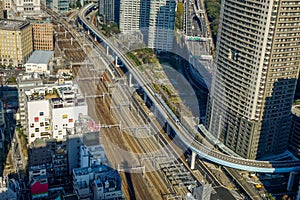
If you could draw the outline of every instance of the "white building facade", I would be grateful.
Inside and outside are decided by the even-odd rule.
[[[17,12],[22,13],[22,15],[27,16],[33,15],[40,14],[41,8],[41,4],[40,0],[14,0],[16,7]]]
[[[73,85],[69,85],[49,86],[48,87],[44,86],[39,87],[30,89],[24,92],[26,97],[25,100],[25,117],[27,120],[26,124],[27,128],[26,132],[28,136],[28,142],[29,144],[33,142],[37,139],[47,139],[54,138],[58,140],[66,140],[68,135],[67,129],[71,129],[74,128],[75,121],[78,119],[79,115],[87,115],[88,110],[87,105],[84,98],[81,94],[79,89],[77,85]]]
[[[26,73],[33,73],[46,74],[50,74],[50,68],[51,60],[53,56],[53,51],[34,51],[27,62],[26,61],[25,67]]]

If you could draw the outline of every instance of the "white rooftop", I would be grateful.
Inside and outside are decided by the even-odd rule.
[[[36,64],[48,64],[48,63],[52,56],[54,52],[52,51],[45,51],[37,50],[33,52],[33,53],[28,60],[27,63]]]

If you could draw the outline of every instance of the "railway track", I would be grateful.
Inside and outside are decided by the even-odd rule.
[[[108,160],[110,161],[112,166],[117,167],[117,163],[123,160],[121,154],[115,154],[115,148],[117,147],[124,150],[128,150],[131,147],[136,147],[131,151],[142,152],[149,152],[154,151],[160,148],[156,142],[154,137],[143,139],[139,139],[135,138],[134,141],[128,134],[124,134],[122,139],[122,133],[119,128],[100,129],[101,135],[101,140],[105,148]],[[138,199],[147,199],[151,196],[152,199],[162,199],[163,194],[167,194],[174,191],[170,186],[166,184],[160,172],[154,171],[145,173],[145,179],[142,174],[138,173],[134,174],[131,178],[131,183],[122,176],[124,185],[123,186],[125,195],[130,199],[133,195]],[[89,106],[89,112],[96,122],[103,124],[111,125],[115,124],[115,120],[110,116],[109,108],[111,101],[108,94],[104,99],[100,98],[86,98],[88,105],[92,105],[92,107]],[[108,90],[102,81],[77,80],[81,89],[85,95],[99,95],[104,93],[108,93]],[[75,76],[79,78],[90,77],[94,77],[94,71],[88,66],[74,67],[73,69]],[[121,68],[116,68],[116,73],[119,77],[123,76]],[[141,119],[135,119],[133,123],[140,123]],[[77,54],[69,54],[69,56],[74,56]],[[150,184],[151,189],[147,190]],[[125,111],[131,113],[128,109]],[[123,171],[120,173],[126,175]],[[102,78],[99,75],[99,80]],[[137,157],[132,159],[138,159]]]
[[[101,135],[101,139],[103,143],[108,159],[113,167],[117,168],[119,163],[123,160],[121,155],[115,153],[115,146],[127,151],[129,146],[132,152],[148,152],[154,148],[153,146],[149,146],[150,141],[145,141],[141,144],[137,144],[137,141],[132,139],[127,133],[123,133],[117,128],[112,128],[108,129],[100,129]],[[137,173],[131,176],[133,185],[135,189],[129,190],[125,172],[121,172],[124,174],[123,176],[124,189],[127,188],[125,195],[139,199],[148,199],[152,195],[152,199],[157,199],[159,196],[161,199],[161,193],[166,193],[169,191],[161,179],[160,175],[155,172],[147,173],[145,180],[142,175]],[[103,101],[100,97],[95,99],[87,99],[88,105],[94,104],[94,107],[90,109],[93,110],[96,115],[98,121],[102,124],[113,125],[115,122],[111,116],[109,112],[109,105],[112,101],[108,100]],[[93,92],[102,93],[107,92],[107,88],[105,87],[103,82],[99,81],[95,88],[95,84],[91,81],[80,81],[81,90],[86,91],[86,94],[90,94]],[[74,69],[76,76],[83,77],[87,77],[91,76],[91,72],[88,68],[79,70],[76,66]],[[150,195],[149,191],[145,192],[146,188],[148,188],[149,184],[152,185],[151,189],[151,195]],[[133,191],[144,191],[140,194]],[[149,180],[146,182],[144,181]]]

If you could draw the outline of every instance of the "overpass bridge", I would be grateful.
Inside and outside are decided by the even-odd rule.
[[[225,154],[216,150],[214,150],[202,144],[194,138],[194,135],[185,128],[171,111],[165,107],[165,104],[161,101],[149,82],[142,76],[134,64],[108,39],[92,24],[85,18],[92,10],[97,8],[92,2],[79,11],[78,22],[82,25],[84,29],[106,48],[113,57],[117,57],[124,67],[126,67],[129,72],[142,90],[144,94],[144,101],[150,101],[155,109],[154,112],[159,113],[165,120],[166,129],[168,134],[172,131],[182,142],[185,145],[193,152],[193,156],[194,160],[196,154],[205,159],[218,164],[225,166],[242,170],[264,173],[277,173],[300,172],[300,161],[260,161],[240,158]]]

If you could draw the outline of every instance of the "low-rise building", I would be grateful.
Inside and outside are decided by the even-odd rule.
[[[31,166],[28,168],[29,174],[29,181],[31,196],[32,199],[39,199],[48,197],[48,190],[49,188],[47,170],[46,165],[42,164],[42,165]]]
[[[122,199],[123,195],[121,188],[121,179],[117,171],[115,170],[114,170],[107,172],[98,174],[95,180],[93,181],[92,185],[93,187],[92,188],[94,199],[93,197],[94,200],[103,199]]]
[[[34,178],[30,183],[31,198],[34,199],[40,199],[47,198],[48,196],[49,189],[48,180],[46,175],[42,175],[44,176],[39,176]]]
[[[52,51],[45,51],[38,50],[34,51],[26,63],[25,66],[26,73],[33,73],[46,74],[50,74],[50,68],[52,65],[52,61],[54,52]]]
[[[40,140],[35,140],[35,142],[30,145],[28,151],[29,157],[28,161],[29,171],[29,177],[33,177],[31,175],[32,172],[39,173],[35,175],[46,175],[48,180],[49,185],[63,185],[68,183],[68,167],[67,146],[65,141],[58,141],[54,139],[46,140],[38,139]],[[39,168],[43,166],[46,173],[41,174],[34,168]],[[76,158],[71,158],[74,159]]]
[[[104,149],[100,143],[99,128],[98,124],[96,124],[90,116],[84,115],[79,115],[79,119],[75,121],[75,125],[72,129],[68,129],[69,135],[68,133],[67,147],[68,145],[69,173],[75,168],[91,167],[91,166],[103,164],[107,164],[107,160]],[[77,156],[79,159],[71,159]]]
[[[74,190],[81,199],[123,199],[122,186],[122,181],[120,176],[116,170],[112,169],[105,165],[95,165],[97,166],[83,168],[73,169],[73,186]]]
[[[8,178],[9,177],[0,177],[0,199],[3,200],[15,200],[19,199],[19,197],[16,191],[15,192],[16,188],[13,187],[13,184],[8,183],[10,182]]]

